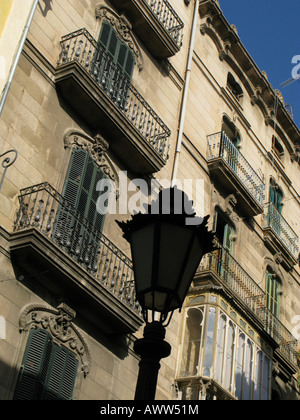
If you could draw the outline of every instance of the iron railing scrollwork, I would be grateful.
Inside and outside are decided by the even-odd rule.
[[[16,216],[14,232],[31,228],[35,228],[84,268],[90,275],[133,311],[140,314],[140,308],[135,299],[135,290],[132,263],[130,259],[104,235],[98,231],[73,207],[53,188],[47,182],[20,190],[19,198],[20,206]]]
[[[181,47],[182,43],[182,39],[183,35],[182,32],[184,25],[180,18],[167,0],[142,0],[150,9],[155,17],[162,25],[179,48]]]
[[[80,65],[101,89],[104,93],[114,104],[145,140],[165,162],[169,157],[169,139],[171,132],[150,106],[130,82],[127,77],[113,61],[111,57],[102,47],[90,34],[87,29],[83,28],[63,37],[61,41],[61,51],[58,62],[58,67],[67,63],[76,62]]]
[[[222,158],[239,179],[247,190],[262,208],[264,204],[264,194],[265,186],[264,182],[246,159],[224,132],[219,132],[208,136],[208,148],[207,157],[208,161],[217,158]]]
[[[265,206],[264,223],[264,227],[268,227],[271,228],[278,238],[293,256],[296,260],[298,255],[299,250],[298,243],[299,238],[292,228],[281,214],[276,208],[273,203],[269,203]]]
[[[13,165],[16,160],[18,156],[18,154],[16,150],[12,149],[1,154],[0,157],[1,158],[5,156],[7,156],[2,160],[1,165],[4,170],[1,177],[0,182],[0,191],[1,191],[4,180],[6,173],[7,169],[12,165]],[[11,158],[10,154],[14,154],[13,158]]]

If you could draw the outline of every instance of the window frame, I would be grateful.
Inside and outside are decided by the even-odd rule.
[[[59,346],[54,340],[51,334],[43,328],[30,328],[18,378],[13,399],[16,400],[72,400],[77,376],[79,363],[74,353],[64,346]],[[62,352],[65,356],[65,364],[63,360]]]

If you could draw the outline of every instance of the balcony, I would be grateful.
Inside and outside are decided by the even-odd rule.
[[[59,93],[62,98],[93,131],[102,133],[109,141],[110,148],[124,163],[130,169],[137,174],[144,175],[159,171],[165,165],[168,158],[169,146],[169,139],[171,132],[150,106],[132,85],[127,78],[112,61],[110,57],[95,40],[86,29],[82,29],[63,37],[61,43],[61,50],[55,75],[55,82]]]
[[[55,295],[66,298],[71,304],[75,304],[79,313],[107,333],[126,333],[136,331],[143,323],[135,297],[132,263],[111,241],[98,231],[93,228],[64,198],[47,183],[44,183],[21,190],[19,198],[20,206],[17,214],[11,239],[10,249],[13,263],[20,271],[19,279],[33,279],[34,283],[41,283]]]
[[[202,284],[205,279],[208,279],[218,286],[220,286],[230,298],[248,318],[252,319],[252,321],[261,332],[266,334],[274,340],[278,347],[277,352],[286,362],[291,372],[295,372],[297,368],[297,360],[296,356],[297,350],[297,341],[284,325],[266,308],[266,294],[251,277],[225,249],[221,247],[210,253],[205,255],[202,260],[195,277],[195,285]]]
[[[265,185],[264,182],[248,162],[242,154],[234,145],[224,132],[219,132],[208,136],[208,149],[207,154],[208,168],[212,176],[222,187],[228,194],[232,193],[236,194],[237,201],[237,205],[245,216],[250,217],[263,213],[263,206]]]
[[[274,254],[280,253],[282,257],[282,262],[288,270],[297,263],[297,257],[299,252],[298,241],[298,236],[272,203],[269,203],[265,206],[263,231],[265,244]]]
[[[120,11],[124,11],[130,20],[134,31],[151,53],[154,56],[158,58],[167,58],[175,55],[181,49],[182,41],[183,23],[170,4],[167,0],[111,0],[111,3]]]

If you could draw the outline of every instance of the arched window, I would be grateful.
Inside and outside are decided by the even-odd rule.
[[[68,400],[72,399],[73,392],[78,366],[78,362],[74,354],[69,350],[63,346],[59,346],[54,342],[50,333],[42,329],[38,328],[36,329],[31,329],[29,335],[15,392],[14,400]]]
[[[200,346],[202,333],[203,311],[197,308],[190,308],[187,313],[184,338],[181,365],[181,377],[190,376],[194,376],[198,374],[199,364],[200,350]]]
[[[275,153],[279,159],[283,159],[284,155],[284,151],[283,147],[279,141],[274,135],[272,138],[272,149]]]
[[[266,303],[267,307],[272,314],[273,315],[277,318],[279,317],[280,299],[280,281],[276,274],[274,274],[271,270],[267,270],[266,277]]]
[[[219,320],[217,341],[216,348],[215,379],[220,383],[228,390],[231,391],[232,386],[233,374],[234,362],[235,340],[235,326],[232,321],[227,318],[225,314],[221,314]]]
[[[218,332],[216,348],[216,355],[215,372],[215,376],[217,380],[221,383],[222,383],[222,375],[224,367],[224,356],[225,348],[226,326],[226,317],[223,313],[219,319]]]
[[[243,96],[243,92],[240,85],[237,83],[234,77],[231,73],[228,73],[227,82],[227,86],[228,88],[237,100],[239,101],[241,100]]]
[[[216,210],[214,221],[213,231],[219,243],[231,254],[232,252],[233,237],[234,233],[234,228],[225,215],[218,207]]]
[[[218,273],[223,281],[227,282],[231,280],[232,275],[231,270],[231,263],[232,259],[231,257],[233,249],[233,244],[234,228],[233,226],[225,215],[221,210],[217,209],[215,214],[213,230],[215,236],[219,243],[223,247],[218,250],[217,268]]]
[[[216,309],[213,307],[209,307],[209,310],[207,326],[206,341],[204,357],[203,368],[203,375],[206,376],[210,376],[211,374],[212,362],[213,353],[214,341],[214,329],[216,314]]]
[[[240,135],[237,128],[234,123],[231,122],[228,117],[224,116],[223,119],[222,126],[222,130],[226,135],[231,142],[232,142],[235,147],[238,147],[240,143]]]
[[[269,203],[271,203],[279,213],[281,213],[282,207],[283,193],[279,186],[278,186],[273,178],[270,179],[269,196]]]
[[[245,344],[246,340],[245,335],[244,333],[240,333],[238,339],[237,357],[236,366],[235,384],[236,388],[236,397],[240,399],[241,400],[242,399],[243,391],[243,376],[244,366],[245,348]]]

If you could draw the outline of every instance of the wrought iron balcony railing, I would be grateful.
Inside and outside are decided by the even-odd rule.
[[[182,31],[184,26],[183,23],[175,11],[167,0],[142,0],[151,10],[154,15],[159,21],[175,42],[180,49],[182,42]]]
[[[56,245],[89,273],[98,282],[134,312],[138,314],[140,310],[135,298],[135,291],[132,264],[129,258],[116,247],[111,241],[95,228],[53,188],[47,182],[27,188],[22,189],[19,198],[20,205],[14,226],[14,231],[35,228]]]
[[[68,63],[75,62],[79,64],[101,89],[103,92],[114,104],[145,140],[165,162],[168,159],[170,130],[168,128],[145,100],[133,86],[117,65],[113,62],[111,58],[90,34],[86,29],[81,29],[63,37],[61,41],[61,51],[58,62],[58,68]]]
[[[278,350],[287,360],[295,366],[297,365],[296,357],[297,347],[297,341],[285,326],[270,312],[266,306],[266,295],[264,290],[259,287],[259,286],[229,253],[221,245],[220,248],[204,256],[198,269],[197,274],[198,276],[204,273],[212,272],[217,276],[218,282],[232,293],[242,302],[246,305],[246,309],[252,312],[261,324],[266,332],[275,340],[279,347]]]
[[[207,155],[208,161],[218,158],[222,158],[227,165],[234,173],[247,190],[260,206],[263,207],[265,186],[264,182],[242,154],[224,132],[219,132],[208,136],[208,153]]]
[[[271,228],[274,233],[280,241],[287,249],[291,253],[296,261],[299,252],[298,241],[299,240],[298,236],[284,218],[281,214],[272,203],[268,203],[265,208],[264,221],[264,227]]]

